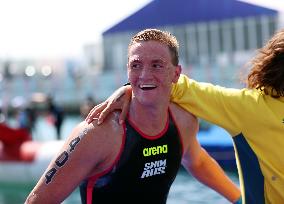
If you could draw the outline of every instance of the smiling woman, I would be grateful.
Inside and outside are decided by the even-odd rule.
[[[177,43],[171,47],[171,42],[175,41],[175,37],[166,32],[155,29],[146,29],[136,35],[145,34],[150,39],[140,41],[133,38],[129,50],[129,59],[135,62],[128,67],[128,75],[133,91],[128,120],[122,125],[119,124],[118,113],[113,113],[104,124],[99,126],[95,123],[89,124],[85,121],[76,125],[65,141],[63,146],[56,156],[51,161],[47,169],[26,199],[26,203],[33,204],[45,202],[56,203],[63,202],[76,187],[80,184],[82,203],[153,203],[162,204],[166,203],[170,188],[180,168],[181,164],[201,182],[212,188],[231,201],[237,200],[240,196],[240,192],[236,185],[229,179],[218,165],[199,144],[196,137],[198,123],[195,117],[169,101],[170,97],[171,84],[177,82],[181,69],[179,64],[175,66],[172,53],[177,52]],[[150,72],[157,67],[162,72]],[[147,148],[149,156],[143,156]],[[152,87],[145,91],[144,87]]]
[[[132,85],[134,97],[133,104],[142,105],[161,106],[161,104],[167,104],[169,100],[166,96],[170,95],[171,84],[177,82],[177,80],[181,71],[181,67],[178,63],[178,50],[179,46],[176,37],[167,32],[162,32],[155,29],[146,29],[133,36],[128,47],[128,79],[131,85]]]

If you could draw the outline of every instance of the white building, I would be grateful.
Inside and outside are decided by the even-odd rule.
[[[127,56],[127,49],[129,41],[132,35],[141,30],[147,28],[158,28],[169,31],[177,37],[180,43],[180,62],[183,66],[183,72],[198,80],[216,83],[223,85],[237,87],[242,85],[239,82],[239,73],[244,65],[254,54],[256,49],[262,46],[280,26],[281,22],[281,16],[279,11],[234,0],[154,0],[147,5],[117,24],[107,30],[103,34],[104,60],[103,69],[105,73],[116,73],[112,75],[118,81],[125,80],[125,72]]]

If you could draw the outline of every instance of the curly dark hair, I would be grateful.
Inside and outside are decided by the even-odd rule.
[[[173,65],[177,66],[179,62],[179,55],[178,51],[179,47],[179,44],[175,36],[170,33],[166,31],[162,31],[157,29],[146,29],[139,32],[131,38],[131,40],[128,46],[128,51],[130,47],[137,42],[145,41],[149,41],[151,40],[160,42],[168,46],[169,49],[172,57],[172,61]]]
[[[249,73],[247,79],[247,84],[248,88],[254,88],[258,89],[262,91],[267,95],[271,95],[271,96],[276,98],[284,96],[284,29],[277,32],[268,42],[265,46],[260,49],[258,54],[252,61],[252,68]]]

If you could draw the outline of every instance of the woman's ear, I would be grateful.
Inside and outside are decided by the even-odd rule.
[[[173,80],[172,82],[174,83],[178,83],[177,82],[180,76],[182,70],[181,65],[177,65],[176,67],[175,65],[175,68]]]

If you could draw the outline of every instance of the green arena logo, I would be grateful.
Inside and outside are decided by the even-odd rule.
[[[143,149],[143,154],[145,157],[153,155],[162,154],[164,154],[168,152],[168,148],[167,143],[166,145],[162,145],[154,147],[146,148]]]

